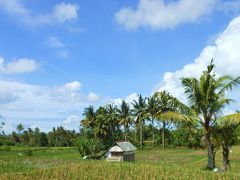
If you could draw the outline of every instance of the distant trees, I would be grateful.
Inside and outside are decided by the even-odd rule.
[[[19,134],[24,130],[24,127],[21,123],[17,125],[17,128],[16,128]]]
[[[77,137],[77,135],[75,131],[73,130],[65,130],[61,125],[60,127],[54,128],[53,129],[51,132],[49,132],[47,136],[48,140],[48,145],[51,146],[60,147],[73,146]],[[43,134],[39,134],[39,139],[41,144],[44,144],[46,141],[46,136]]]
[[[5,134],[4,130],[5,122],[1,122],[0,125],[0,136],[1,134],[4,135]],[[1,118],[1,114],[0,116]]]

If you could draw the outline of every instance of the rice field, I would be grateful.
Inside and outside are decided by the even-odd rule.
[[[185,179],[240,179],[240,147],[234,147],[230,157],[232,170],[226,173],[217,173],[204,170],[206,159],[206,150],[192,150],[184,148],[168,149],[141,150],[136,152],[136,163],[110,163],[103,160],[82,160],[75,148],[32,148],[33,154],[29,157],[22,154],[22,153],[26,148],[16,147],[11,149],[11,151],[0,151],[0,179],[115,179]],[[217,154],[217,165],[221,168],[221,153],[220,150]]]

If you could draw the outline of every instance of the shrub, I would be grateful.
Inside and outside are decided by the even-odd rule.
[[[26,150],[23,152],[25,156],[32,156],[32,150],[28,150],[30,149]]]
[[[94,155],[99,152],[103,149],[103,147],[99,140],[95,140],[84,137],[81,137],[76,140],[76,145],[81,156],[82,157],[90,155]]]
[[[4,146],[6,147],[2,147],[1,146],[0,151],[11,151],[11,148],[8,146]]]

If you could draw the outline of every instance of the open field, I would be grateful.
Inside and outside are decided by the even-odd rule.
[[[232,170],[226,173],[216,173],[203,170],[206,163],[206,150],[192,150],[184,148],[170,149],[141,150],[136,153],[136,163],[109,163],[102,160],[96,161],[91,161],[81,160],[79,154],[75,148],[31,148],[33,152],[32,156],[27,157],[27,156],[23,154],[24,149],[28,149],[30,148],[16,147],[11,147],[11,151],[6,151],[0,150],[0,179],[169,179],[240,179],[240,147],[234,147],[230,157]],[[217,165],[221,167],[221,153],[220,150],[217,154]]]

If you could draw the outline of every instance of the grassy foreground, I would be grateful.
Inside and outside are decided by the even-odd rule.
[[[0,179],[240,179],[240,147],[234,147],[233,151],[230,155],[232,170],[226,173],[216,173],[203,170],[206,163],[206,150],[190,150],[185,148],[169,149],[161,150],[163,149],[137,151],[136,156],[136,163],[108,163],[103,160],[97,161],[86,161],[81,159],[76,149],[72,148],[32,148],[33,152],[32,156],[28,157],[22,154],[24,148],[13,147],[10,151],[4,151],[0,149]],[[221,166],[221,151],[217,155],[217,165]]]

